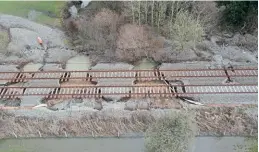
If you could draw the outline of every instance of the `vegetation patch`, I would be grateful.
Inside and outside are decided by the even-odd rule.
[[[0,52],[5,52],[5,50],[9,42],[9,35],[8,31],[0,27]]]
[[[38,16],[40,17],[36,19],[36,22],[45,24],[53,26],[61,26],[59,22],[60,18],[60,12],[62,8],[66,2],[62,1],[1,1],[0,4],[0,13],[8,14],[11,15],[18,16],[26,18],[28,17],[28,13],[32,10],[42,12],[42,15]]]
[[[190,146],[190,142],[193,140],[196,133],[195,134],[194,116],[187,113],[181,112],[177,113],[176,111],[175,113],[171,113],[171,114],[158,120],[147,129],[145,136],[145,143],[146,151],[149,152],[184,152],[189,149],[187,148]]]
[[[152,111],[143,111],[121,111],[121,114],[116,113],[103,114],[102,112],[86,113],[80,117],[73,117],[61,118],[53,116],[51,117],[38,117],[16,116],[7,112],[1,111],[0,114],[0,138],[13,137],[64,137],[68,136],[72,137],[93,136],[119,136],[124,133],[139,132],[145,132],[149,126],[154,124],[153,123],[161,117]],[[203,108],[202,109],[190,110],[185,112],[192,113],[197,113],[194,115],[197,123],[197,135],[214,135],[218,136],[227,135],[252,136],[257,136],[258,127],[257,124],[257,119],[247,115],[241,108]],[[186,121],[180,119],[179,121],[183,123]]]

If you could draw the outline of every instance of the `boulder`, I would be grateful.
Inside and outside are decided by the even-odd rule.
[[[98,110],[102,110],[103,109],[102,102],[95,102],[94,107],[94,109]]]
[[[229,59],[233,61],[242,62],[246,62],[257,63],[257,59],[253,56],[253,54],[247,51],[245,51],[242,49],[236,46],[226,46],[228,47],[224,47],[220,52],[220,56],[221,54],[223,58],[225,58]]]
[[[16,65],[0,65],[0,71],[3,72],[18,72],[19,71],[16,67],[18,66]],[[15,74],[13,73],[11,73],[9,74],[1,77],[4,78],[10,78],[15,77]],[[8,81],[9,80],[0,80],[0,85],[6,84]]]
[[[3,55],[5,54],[0,54],[0,63],[3,64],[18,64],[23,63],[28,61],[28,60],[19,56],[13,55],[9,56]]]
[[[69,59],[77,54],[76,52],[68,49],[60,48],[49,48],[47,51],[48,56],[45,58],[46,62],[65,62]]]
[[[39,63],[36,64],[31,62],[29,63],[27,63],[27,64],[23,66],[22,71],[24,72],[39,71],[39,70],[43,65]]]
[[[32,31],[38,34],[37,36],[39,36],[42,38],[43,42],[43,43],[47,41],[51,42],[50,48],[51,47],[58,46],[62,47],[66,47],[66,44],[64,43],[66,39],[66,38],[65,34],[61,31],[57,29],[53,29],[47,26],[42,25],[31,21],[27,19],[15,16],[2,14],[0,16],[0,25],[1,25],[6,28],[17,28],[26,29],[30,31]],[[38,39],[35,39],[31,38],[31,41],[35,41]]]
[[[22,107],[27,106],[36,106],[40,104],[41,104],[41,102],[43,98],[42,96],[22,96],[21,98],[21,102],[20,106]],[[26,89],[25,94],[31,93],[30,92],[31,90],[30,89]]]
[[[44,58],[45,52],[44,50],[40,49],[24,49],[22,50],[21,51],[21,56],[27,61],[33,61],[35,63],[42,63]]]
[[[150,108],[150,103],[145,101],[140,101],[139,103],[138,101],[137,108],[137,109],[142,110],[149,110]]]
[[[91,65],[89,58],[89,57],[82,55],[78,56],[77,56],[70,58],[71,59],[67,60],[66,64],[66,68],[65,69],[69,71],[70,70],[75,71],[79,70],[77,71],[89,70]]]
[[[51,107],[52,109],[61,110],[66,110],[70,108],[71,106],[71,100],[65,100],[63,101],[58,103]]]
[[[10,42],[7,48],[10,52],[15,53],[21,53],[19,54],[23,53],[21,52],[27,45],[31,47],[29,48],[38,48],[40,47],[38,43],[37,42],[37,38],[39,35],[38,33],[27,29],[19,28],[10,28],[11,41]]]
[[[83,0],[81,6],[81,8],[85,8],[87,5],[88,7],[88,5],[91,1],[92,0],[85,1],[87,0]]]
[[[78,11],[77,9],[74,5],[70,7],[69,10],[68,10],[73,18],[77,17]]]
[[[44,70],[42,71],[62,71],[63,69],[62,70],[62,65],[60,64],[45,64],[42,69]]]
[[[124,110],[127,110],[132,111],[137,110],[137,103],[133,101],[129,101],[125,103],[125,107]]]

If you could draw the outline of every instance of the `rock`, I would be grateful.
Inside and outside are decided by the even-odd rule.
[[[96,64],[93,68],[92,66],[92,70],[131,70],[134,66],[130,64],[124,63],[114,63],[116,64],[108,63],[100,63]]]
[[[3,64],[20,64],[26,62],[27,62],[27,60],[21,57],[19,57],[15,55],[7,56],[3,54],[0,54],[0,63]]]
[[[222,32],[222,36],[228,38],[232,38],[233,36],[233,34],[228,32],[224,32],[223,34]]]
[[[52,42],[50,46],[51,47],[58,46],[62,47],[66,47],[66,44],[64,43],[66,39],[66,38],[65,34],[61,31],[57,29],[53,29],[47,26],[42,25],[20,17],[9,15],[0,14],[0,25],[1,25],[6,28],[17,28],[26,29],[30,31],[33,31],[33,33],[37,33],[39,35],[36,35],[42,37],[43,43],[48,40],[48,41]],[[37,42],[37,39],[30,38],[32,39],[29,41],[33,41]],[[25,36],[24,34],[23,36]]]
[[[219,65],[222,65],[223,63],[223,57],[220,55],[215,55],[212,57],[214,62],[215,62]]]
[[[119,102],[102,102],[103,108],[104,109],[106,110],[107,109],[119,110],[123,110],[125,106],[125,103]]]
[[[73,18],[77,17],[78,12],[76,7],[74,5],[70,7],[69,10],[68,10]]]
[[[0,71],[3,72],[18,72],[19,71],[16,67],[18,66],[16,65],[0,65]],[[11,73],[9,74],[4,77],[1,78],[10,78],[15,77],[15,74]],[[0,80],[0,85],[6,84],[8,81],[9,80]]]
[[[172,70],[187,69],[201,69],[208,68],[210,66],[210,62],[204,61],[192,61],[194,62],[189,62],[173,63],[162,63],[159,68],[161,70]]]
[[[94,109],[98,110],[102,110],[103,109],[102,102],[95,102],[94,107]]]
[[[89,1],[83,0],[81,6],[81,8],[86,8],[84,7],[88,6],[88,4],[92,1],[90,0]]]
[[[27,64],[23,66],[22,71],[25,72],[38,71],[43,65],[39,63],[35,64],[31,62],[29,63],[27,63]]]
[[[125,103],[125,107],[124,110],[127,110],[132,111],[137,110],[137,103],[133,101],[129,101]]]
[[[90,108],[98,110],[102,110],[103,108],[102,101],[94,99],[94,98],[90,99],[83,99],[83,101],[81,105],[82,106],[88,108]]]
[[[150,103],[145,101],[144,102],[140,101],[139,101],[137,105],[137,109],[142,110],[149,110],[150,108]]]
[[[42,62],[43,62],[44,54],[45,56],[45,51],[40,49],[33,49],[31,50],[26,49],[22,50],[21,54],[23,58],[24,58],[28,61],[33,61],[34,63],[39,62],[37,63]]]
[[[165,58],[161,60],[168,61],[176,61],[174,62],[179,61],[177,62],[182,61],[189,61],[198,59],[198,57],[194,51],[194,50],[191,49],[187,50],[183,50],[179,51],[173,50],[170,48],[164,48],[164,50],[160,51],[164,53],[161,55]],[[154,59],[155,57],[157,55],[154,55]]]
[[[51,108],[59,110],[66,110],[70,108],[71,106],[71,100],[65,100],[61,102],[56,104],[53,106]]]
[[[77,53],[74,51],[68,49],[54,48],[50,48],[47,50],[48,56],[46,58],[46,62],[65,62],[70,58],[76,55]]]
[[[254,52],[258,52],[258,37],[256,36],[254,36],[250,34],[245,34],[244,36],[240,38],[239,43],[240,45],[244,47],[250,51]]]
[[[63,69],[62,70],[62,65],[60,64],[45,64],[42,69],[44,70],[42,71],[62,71]]]
[[[19,99],[1,99],[0,101],[0,105],[7,106],[11,106],[14,107],[12,106],[16,107],[20,106],[21,102],[21,100]]]
[[[226,46],[228,47],[224,47],[220,52],[220,56],[221,54],[223,58],[225,58],[229,59],[233,61],[242,62],[246,62],[257,63],[257,59],[251,54],[253,53],[248,52],[243,50],[238,47],[234,46]]]
[[[22,107],[27,106],[36,106],[40,104],[41,104],[41,102],[43,98],[43,96],[22,96],[21,98],[21,102],[20,106]],[[26,94],[30,93],[31,89],[26,89],[25,94]]]
[[[72,58],[69,59],[66,64],[66,68],[65,69],[69,71],[69,70],[72,71],[80,71],[89,70],[91,65],[89,58],[89,57],[82,55],[78,56],[76,56]]]
[[[9,52],[22,54],[21,50],[22,51],[28,44],[30,47],[31,48],[40,48],[39,44],[37,42],[37,38],[39,35],[39,34],[33,31],[27,30],[29,29],[15,28],[10,28],[11,41],[10,42],[7,48]]]
[[[95,106],[95,101],[96,103],[95,99],[83,99],[83,101],[82,106],[90,108],[94,108]]]

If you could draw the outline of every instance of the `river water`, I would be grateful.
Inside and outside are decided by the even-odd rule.
[[[43,139],[45,138],[23,139],[12,139],[0,140],[0,152],[144,152],[144,142],[143,138],[139,137],[137,138],[49,138]],[[243,147],[245,146],[245,138],[241,137],[196,137],[194,146],[187,152],[245,152]]]

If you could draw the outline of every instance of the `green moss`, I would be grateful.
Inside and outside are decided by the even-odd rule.
[[[56,27],[61,28],[61,26],[60,19],[56,18],[52,18],[48,16],[42,14],[38,16],[35,21],[39,23],[40,23]]]

